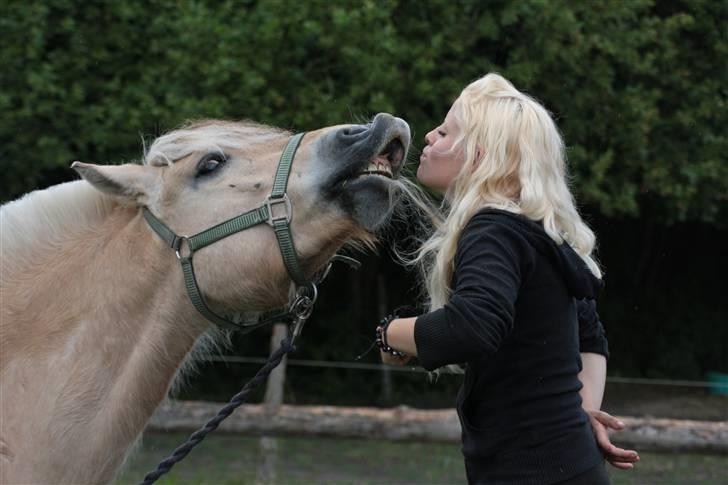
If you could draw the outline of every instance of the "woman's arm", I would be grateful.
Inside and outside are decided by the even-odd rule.
[[[579,373],[578,377],[583,386],[580,392],[582,400],[582,405],[585,410],[599,410],[601,407],[605,386],[607,362],[605,356],[597,353],[581,352],[581,357],[583,370]]]
[[[417,351],[414,336],[414,332],[416,317],[404,318],[392,320],[387,329],[387,342],[389,346],[406,354],[406,357],[396,357],[390,354],[384,352],[380,352],[383,363],[394,365],[402,365],[406,363],[413,357],[417,357]]]
[[[607,428],[618,430],[624,429],[624,423],[612,416],[600,410],[604,393],[606,377],[606,356],[597,353],[581,352],[581,356],[583,369],[578,376],[583,386],[580,392],[582,399],[582,406],[589,417],[596,439],[608,462],[619,469],[632,469],[635,463],[639,461],[639,456],[636,451],[619,448],[612,444],[609,438]]]
[[[387,328],[387,343],[393,348],[401,351],[412,357],[417,357],[417,351],[414,336],[414,332],[416,317],[402,318],[393,320]]]

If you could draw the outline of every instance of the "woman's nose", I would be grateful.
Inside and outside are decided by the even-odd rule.
[[[434,131],[431,131],[427,133],[424,138],[425,145],[430,145],[431,143],[431,136],[433,132]]]

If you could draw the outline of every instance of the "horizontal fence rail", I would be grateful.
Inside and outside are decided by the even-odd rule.
[[[460,425],[455,409],[423,410],[402,406],[387,408],[328,406],[283,405],[273,414],[267,412],[264,405],[245,404],[220,425],[219,430],[223,432],[270,436],[284,436],[289,435],[371,439],[399,441],[442,442],[460,442]],[[622,431],[610,431],[610,435],[617,445],[625,447],[635,447],[641,451],[691,451],[723,454],[728,453],[728,422],[715,422],[619,416],[626,426]],[[216,412],[219,403],[192,401],[170,401],[162,404],[151,419],[149,428],[161,431],[190,431],[198,428],[201,421]]]
[[[290,366],[332,368],[355,370],[377,371],[387,370],[396,372],[417,373],[429,373],[424,368],[413,366],[391,366],[380,364],[363,363],[359,362],[295,359],[289,359],[286,364]],[[640,378],[624,377],[611,377],[606,378],[607,383],[648,385],[661,386],[690,387],[721,389],[728,389],[728,383],[686,380]],[[201,359],[202,361],[241,364],[262,364],[266,362],[266,358],[260,357],[220,356],[209,356]],[[442,369],[441,373],[457,375],[458,373],[448,369]]]

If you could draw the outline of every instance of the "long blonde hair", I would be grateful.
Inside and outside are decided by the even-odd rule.
[[[451,292],[450,283],[454,268],[454,258],[459,237],[464,227],[474,214],[484,207],[496,208],[523,215],[534,221],[541,221],[547,234],[558,244],[566,241],[581,257],[589,269],[596,277],[601,278],[601,271],[592,254],[596,242],[594,233],[582,220],[576,208],[574,199],[568,187],[564,145],[558,129],[548,112],[534,99],[519,91],[508,81],[498,74],[490,73],[468,85],[455,102],[453,112],[460,129],[460,135],[453,146],[453,150],[463,149],[464,163],[458,175],[452,183],[446,196],[449,211],[430,238],[423,243],[413,261],[421,266],[432,310],[442,307],[449,300]]]

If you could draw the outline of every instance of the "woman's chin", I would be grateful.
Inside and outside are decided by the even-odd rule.
[[[428,179],[426,171],[422,169],[424,168],[423,167],[421,163],[417,170],[416,177],[417,181],[421,184],[425,186],[430,187],[430,184],[428,183]]]
[[[426,187],[430,190],[442,195],[445,193],[446,189],[440,188],[438,184],[434,181],[427,177],[426,174],[421,174],[418,169],[416,176],[417,181],[422,185]]]

